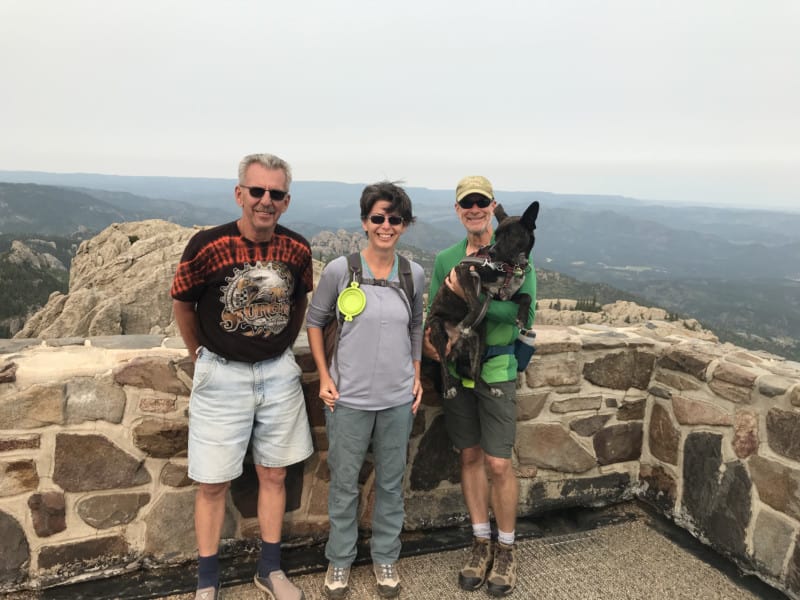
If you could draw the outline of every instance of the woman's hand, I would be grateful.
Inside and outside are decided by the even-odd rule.
[[[413,387],[413,392],[414,400],[412,404],[412,414],[416,415],[419,405],[420,405],[423,393],[423,387],[419,378],[420,377],[415,377]]]
[[[339,398],[339,394],[335,384],[329,375],[320,375],[320,390],[319,397],[328,408],[333,412],[336,402]]]

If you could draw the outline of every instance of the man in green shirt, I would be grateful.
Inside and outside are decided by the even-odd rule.
[[[474,538],[470,557],[459,573],[459,586],[466,590],[477,590],[486,580],[490,595],[503,596],[511,593],[516,585],[515,528],[519,488],[511,462],[516,430],[516,390],[517,362],[513,354],[503,353],[486,359],[482,367],[480,379],[473,388],[458,386],[455,398],[443,400],[446,428],[453,443],[460,452],[462,489],[472,525]],[[463,291],[451,271],[465,256],[473,254],[493,240],[492,221],[496,204],[491,183],[483,176],[467,176],[457,185],[455,211],[468,233],[465,239],[439,253],[435,261],[429,294],[429,305],[443,283],[463,298]],[[516,323],[518,305],[511,301],[491,300],[485,317],[487,346],[512,346],[519,333]],[[532,267],[519,292],[530,294],[532,300],[527,327],[531,326],[534,319],[536,292],[536,275]],[[423,350],[426,355],[440,361],[426,331]],[[497,528],[497,543],[492,542],[489,515],[489,505],[494,512]]]

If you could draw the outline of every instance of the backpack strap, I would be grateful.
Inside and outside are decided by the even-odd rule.
[[[414,292],[414,284],[410,261],[404,255],[397,254],[398,258],[398,275],[400,282],[400,287],[405,293],[410,305],[413,304]]]
[[[362,260],[361,255],[358,251],[348,255],[347,260],[350,282],[356,282],[360,285],[374,285],[394,288],[404,301],[409,315],[409,332],[411,327],[414,286],[410,260],[397,253],[398,263],[398,273],[399,283],[368,278],[364,280],[362,272]],[[328,356],[329,364],[333,356],[338,350],[338,345],[345,317],[335,309],[338,316],[338,326],[335,332],[330,332],[334,337],[330,344],[332,350]],[[338,386],[338,371],[335,380]]]

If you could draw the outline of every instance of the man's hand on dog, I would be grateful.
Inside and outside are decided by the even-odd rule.
[[[445,279],[444,284],[454,293],[461,298],[465,300],[465,293],[458,279],[455,268],[453,268]],[[474,270],[474,267],[471,267],[471,270]]]

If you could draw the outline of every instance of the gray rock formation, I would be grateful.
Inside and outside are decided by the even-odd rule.
[[[95,237],[81,244],[71,265],[69,290],[67,294],[53,293],[45,306],[30,318],[14,338],[46,338],[127,334],[177,334],[173,321],[169,290],[177,263],[188,240],[196,230],[159,220],[112,224]]]
[[[64,264],[57,258],[51,254],[46,252],[36,252],[23,242],[18,240],[13,240],[10,252],[6,258],[9,262],[20,265],[28,265],[38,269],[55,269],[63,271],[67,270]],[[48,245],[48,242],[37,240],[41,244]],[[53,247],[55,250],[55,243],[49,242]]]

